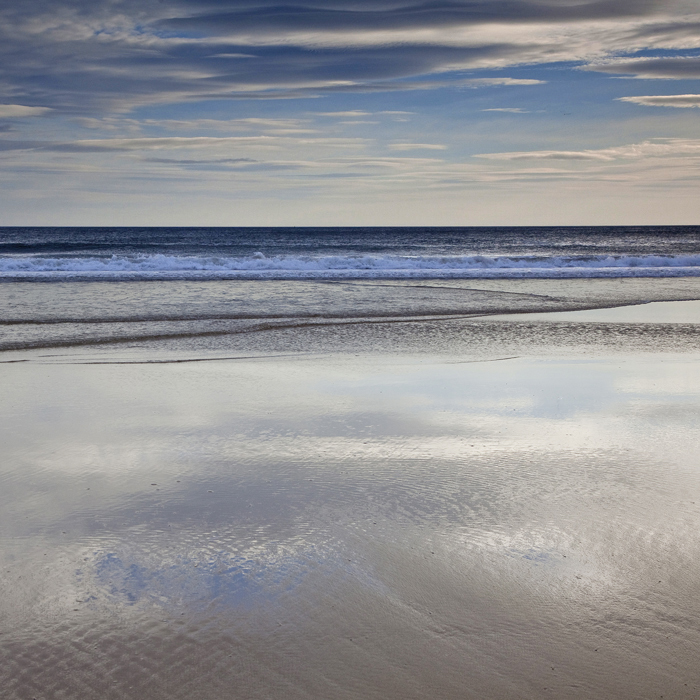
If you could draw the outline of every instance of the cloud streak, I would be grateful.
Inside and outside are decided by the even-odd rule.
[[[395,143],[389,145],[389,149],[398,151],[423,150],[446,150],[447,146],[440,144],[416,143]]]
[[[603,62],[591,64],[584,68],[587,70],[623,76],[629,76],[641,79],[665,79],[669,80],[696,79],[700,78],[700,57],[690,56],[669,57],[645,59],[627,60],[614,59]]]
[[[0,118],[18,118],[35,116],[39,116],[51,111],[49,108],[43,107],[36,107],[13,104],[0,104]]]
[[[517,114],[528,113],[529,111],[522,108],[511,108],[504,107],[500,108],[487,108],[480,111],[487,112],[495,112],[512,113]]]
[[[681,95],[649,96],[628,96],[617,98],[620,101],[646,106],[680,108],[696,108],[700,107],[700,94],[683,94]]]
[[[539,160],[558,160],[605,161],[609,162],[619,160],[666,157],[700,157],[700,140],[686,139],[658,139],[644,142],[603,149],[574,151],[564,151],[548,150],[474,154],[475,158],[498,161]]]
[[[150,151],[188,149],[211,149],[256,147],[261,148],[270,148],[294,145],[299,146],[311,145],[338,148],[355,148],[361,146],[366,140],[359,138],[297,138],[266,135],[250,136],[212,137],[201,136],[193,137],[158,137],[91,139],[65,142],[23,141],[0,141],[0,151],[27,151],[32,150],[59,153],[96,153]]]

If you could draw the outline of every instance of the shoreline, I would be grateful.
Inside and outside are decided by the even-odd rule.
[[[449,353],[458,349],[460,323],[468,336],[473,323],[490,324],[521,323],[525,337],[535,336],[531,324],[541,320],[553,324],[556,318],[573,324],[602,315],[594,310],[645,305],[649,302],[693,301],[700,299],[700,278],[631,280],[529,280],[444,282],[439,279],[409,284],[392,281],[381,283],[236,282],[56,283],[49,286],[23,282],[8,286],[8,294],[0,302],[0,355],[51,349],[90,347],[96,352],[121,346],[151,352],[212,352],[234,354],[333,351],[401,350],[404,344],[414,348],[427,339],[435,349],[438,337],[444,334]],[[579,312],[589,310],[589,316],[549,316],[553,313]],[[623,314],[609,319],[619,327],[625,323]],[[489,331],[513,335],[516,328]],[[661,313],[655,320],[663,325]]]

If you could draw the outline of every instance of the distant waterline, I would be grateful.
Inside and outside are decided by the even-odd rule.
[[[0,228],[0,280],[71,280],[75,279],[142,280],[173,279],[403,279],[440,278],[459,279],[641,277],[700,276],[700,227],[448,228],[229,228]]]

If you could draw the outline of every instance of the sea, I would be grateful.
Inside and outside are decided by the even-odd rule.
[[[0,280],[144,280],[167,279],[207,280],[228,279],[458,279],[639,277],[700,276],[700,227],[694,226],[654,227],[515,227],[229,228],[68,228],[0,228]]]

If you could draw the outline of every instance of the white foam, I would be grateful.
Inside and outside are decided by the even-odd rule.
[[[405,256],[387,255],[283,256],[267,257],[261,252],[246,257],[163,255],[129,255],[105,257],[62,257],[6,256],[0,258],[0,278],[19,278],[34,279],[79,277],[84,278],[149,279],[186,278],[269,279],[396,278],[550,278],[700,276],[700,255],[598,256],[504,257],[474,256]]]

